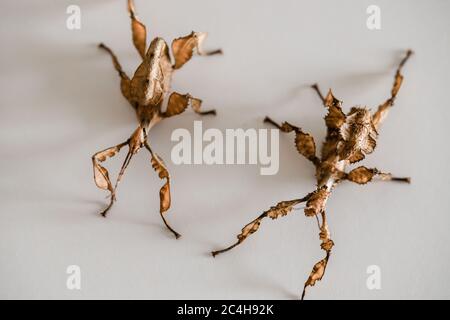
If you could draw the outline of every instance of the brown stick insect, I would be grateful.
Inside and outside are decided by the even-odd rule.
[[[375,168],[360,166],[347,173],[344,169],[349,165],[360,161],[375,150],[380,125],[393,105],[403,80],[401,69],[412,54],[412,50],[408,50],[406,55],[400,63],[396,72],[391,92],[391,96],[379,106],[375,113],[371,114],[368,108],[355,106],[345,115],[341,108],[342,102],[335,98],[330,90],[327,95],[323,96],[317,84],[312,85],[324,105],[328,110],[325,120],[327,134],[322,147],[320,159],[316,154],[316,148],[314,140],[310,134],[303,132],[301,128],[286,122],[280,125],[268,117],[263,120],[286,133],[295,132],[295,144],[298,152],[312,162],[316,169],[317,189],[302,198],[280,202],[263,213],[245,226],[237,237],[238,241],[232,245],[222,250],[212,252],[213,256],[227,251],[239,245],[252,234],[258,230],[263,219],[267,217],[274,219],[285,216],[293,210],[296,205],[306,202],[305,216],[317,218],[321,248],[326,253],[324,258],[315,264],[304,286],[301,298],[304,299],[307,286],[314,286],[317,281],[323,278],[334,243],[330,236],[326,218],[325,205],[333,189],[341,182],[346,180],[360,184],[365,184],[377,177],[384,181],[396,181],[410,183],[410,178],[393,176],[389,173],[385,173]]]
[[[96,153],[92,157],[95,183],[99,188],[110,191],[110,203],[101,213],[104,218],[116,199],[116,189],[132,158],[141,148],[145,147],[151,155],[151,164],[161,179],[165,179],[165,183],[160,190],[160,215],[165,225],[178,239],[179,235],[167,222],[163,214],[169,209],[171,203],[170,188],[170,176],[166,166],[163,161],[150,147],[148,140],[148,135],[151,128],[162,120],[182,113],[190,105],[197,114],[203,115],[216,114],[215,110],[201,111],[201,100],[190,95],[172,92],[168,99],[166,110],[162,112],[162,107],[166,98],[169,94],[172,74],[192,58],[194,53],[205,56],[220,54],[222,50],[216,50],[208,52],[202,50],[202,43],[206,37],[206,33],[194,32],[186,36],[175,39],[172,43],[172,51],[175,63],[172,63],[167,43],[161,38],[158,37],[152,40],[147,50],[146,43],[146,26],[136,17],[133,0],[128,0],[128,11],[130,15],[133,43],[142,59],[131,80],[123,70],[116,56],[111,49],[103,44],[98,45],[111,56],[114,67],[120,77],[120,86],[122,94],[131,105],[136,113],[139,125],[129,139],[117,145]],[[128,146],[128,151],[114,186],[111,182],[108,172],[100,163],[116,155],[124,146]]]

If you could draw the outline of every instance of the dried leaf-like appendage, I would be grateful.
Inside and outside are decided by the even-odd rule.
[[[325,116],[325,120],[327,127],[335,129],[338,129],[344,124],[345,120],[345,116],[341,109],[336,107],[330,107],[329,110],[328,114]]]
[[[296,147],[300,154],[311,160],[315,158],[316,156],[316,148],[314,140],[314,138],[309,134],[299,131],[296,135],[295,141]]]
[[[144,59],[146,48],[146,29],[145,25],[141,22],[140,22],[136,16],[135,11],[134,4],[132,0],[128,0],[128,10],[130,14],[131,19],[132,33],[133,42],[141,57]]]
[[[330,89],[325,99],[325,105],[328,109],[328,113],[325,117],[325,121],[328,128],[337,129],[339,129],[345,122],[346,121],[346,117],[341,108],[341,101],[335,98],[332,93]]]
[[[322,224],[319,235],[320,240],[325,241],[330,240],[330,233],[327,224]]]
[[[202,101],[201,99],[191,97],[190,102],[193,110],[197,113],[201,113],[201,109]]]
[[[199,114],[216,114],[216,110],[201,111],[202,100],[197,98],[192,97],[190,94],[185,94],[183,95],[176,92],[173,92],[169,98],[167,110],[163,114],[164,117],[170,117],[181,113],[185,111],[188,106],[190,105],[194,111]]]
[[[336,98],[334,96],[332,93],[331,88],[328,92],[326,97],[324,103],[327,108],[334,107],[336,107],[341,108],[342,102]]]
[[[194,52],[200,55],[209,55],[220,54],[223,52],[220,49],[211,51],[203,51],[202,45],[208,33],[202,32],[195,32],[193,31],[187,36],[175,39],[172,43],[172,49],[175,60],[174,69],[178,69],[182,67],[186,62],[190,60]]]
[[[185,111],[185,110],[188,106],[189,102],[189,95],[184,95],[174,92],[170,95],[169,99],[167,109],[165,113],[163,114],[167,117],[170,117],[181,113]]]
[[[167,211],[170,208],[171,202],[170,186],[169,182],[166,182],[164,186],[160,189],[160,212],[163,213]]]
[[[244,227],[241,232],[237,237],[240,242],[244,241],[247,237],[255,232],[259,229],[261,222],[262,218],[259,218],[251,222]]]
[[[334,246],[334,242],[330,239],[326,239],[328,240],[323,241],[321,245],[321,249],[327,251],[331,251],[332,247]]]
[[[99,162],[103,162],[107,159],[112,157],[116,155],[125,144],[122,144],[117,146],[107,149],[96,154],[92,157],[94,172],[94,179],[97,187],[106,190],[113,191],[112,185],[110,181],[108,171],[104,167],[99,164]]]
[[[361,166],[357,168],[356,168],[349,172],[346,178],[351,181],[360,184],[365,184],[371,181],[372,179],[378,172],[376,169],[371,169],[365,167],[365,166]]]
[[[131,90],[131,82],[129,78],[127,77],[121,80],[120,86],[122,95],[131,103],[132,103]]]
[[[306,282],[305,283],[305,288],[308,286],[314,286],[316,282],[316,281],[320,281],[324,275],[326,267],[328,261],[328,257],[326,257],[315,264]]]
[[[320,227],[320,231],[319,236],[322,242],[321,247],[326,253],[326,257],[315,264],[310,274],[310,275],[305,283],[304,288],[302,295],[302,299],[304,298],[306,291],[307,286],[314,286],[316,282],[322,279],[324,275],[325,271],[331,252],[332,247],[334,246],[334,242],[331,240],[327,222],[326,217],[325,211],[322,211],[321,214],[322,220],[322,224]]]
[[[166,182],[160,190],[160,212],[162,213],[167,211],[170,207],[171,202],[170,189],[170,176],[168,171],[162,159],[156,154],[152,154],[151,162],[152,166],[158,174],[160,179],[166,179]]]
[[[273,206],[268,210],[263,214],[266,214],[269,218],[273,219],[276,219],[280,217],[284,216],[291,212],[294,206],[302,202],[301,200],[292,200],[290,201],[283,201],[278,203],[277,205]]]
[[[304,210],[306,216],[313,216],[318,214],[322,212],[325,208],[326,202],[328,198],[330,193],[326,188],[327,187],[321,187],[312,193],[311,197],[309,199],[306,204],[306,208]]]
[[[322,211],[321,216],[322,214],[322,224],[320,228],[320,232],[319,235],[321,242],[322,240],[321,248],[327,252],[330,252],[333,246],[334,246],[334,242],[331,240],[331,236],[329,231],[328,226],[326,219],[325,211]]]
[[[377,111],[373,114],[372,119],[373,125],[374,123],[375,128],[378,128],[379,124],[387,117],[389,110],[389,109],[391,106],[391,100],[387,100],[387,101],[378,107]]]
[[[175,39],[172,43],[172,49],[175,60],[174,69],[179,69],[188,61],[192,58],[195,48],[201,54],[201,47],[202,43],[206,36],[207,35],[203,33],[199,33],[193,32],[186,36]]]
[[[109,179],[109,175],[107,169],[102,166],[98,164],[94,164],[94,176],[95,182],[97,186],[98,187],[105,190],[109,190],[112,191],[112,187],[110,183],[108,183]]]
[[[314,139],[311,135],[302,131],[299,127],[292,125],[288,122],[284,122],[281,127],[281,130],[288,133],[293,131],[296,133],[295,142],[296,147],[299,153],[311,161],[315,163],[319,161],[316,155],[316,147]]]
[[[109,47],[108,48],[105,44],[101,43],[98,47],[108,52],[112,59],[113,65],[115,69],[118,73],[121,78],[120,88],[121,88],[122,95],[133,105],[133,102],[131,92],[131,82],[129,78],[125,72],[123,71],[121,66],[116,56]]]
[[[263,218],[268,217],[272,219],[277,219],[277,218],[285,216],[293,210],[294,206],[305,201],[309,198],[310,194],[306,197],[301,199],[297,199],[288,201],[284,201],[277,203],[277,204],[261,214],[260,216],[248,224],[242,229],[240,234],[237,237],[240,242],[244,241],[248,236],[252,234],[258,230],[260,225]]]

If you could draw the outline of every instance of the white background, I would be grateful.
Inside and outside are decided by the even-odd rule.
[[[0,112],[0,298],[194,298],[252,298],[297,299],[313,264],[323,256],[315,220],[304,216],[302,210],[276,221],[266,220],[259,231],[240,247],[214,260],[208,252],[232,243],[243,225],[279,201],[301,197],[315,188],[314,169],[294,148],[293,135],[280,135],[280,170],[276,176],[260,176],[258,166],[242,165],[214,166],[174,165],[170,160],[172,130],[179,128],[193,129],[193,121],[200,118],[191,111],[163,122],[150,132],[150,145],[167,162],[172,178],[172,207],[166,218],[184,236],[177,241],[164,227],[158,213],[160,181],[152,169],[146,152],[141,152],[133,160],[119,188],[118,200],[106,220],[97,215],[107,202],[106,193],[96,188],[92,179],[91,154],[125,140],[136,127],[135,115],[119,91],[119,80],[108,56],[95,46],[103,41],[114,50],[130,76],[140,61],[132,44],[129,18],[124,1],[41,1],[2,1],[0,5],[0,31],[1,35]],[[396,104],[380,132],[377,150],[363,163],[400,176],[412,176],[412,185],[376,181],[364,187],[343,182],[332,195],[327,206],[331,234],[336,244],[323,281],[307,292],[308,299],[450,298],[449,201],[448,151],[450,22],[448,1],[212,1],[136,0],[137,12],[147,28],[149,37],[163,36],[168,42],[193,30],[209,32],[206,49],[224,48],[224,56],[193,58],[174,78],[173,89],[203,98],[205,108],[216,107],[219,116],[204,118],[203,128],[269,128],[261,122],[266,114],[279,121],[288,120],[314,135],[318,145],[324,136],[324,108],[308,85],[317,81],[324,91],[331,87],[347,109],[358,103],[374,108],[388,97],[395,68],[407,47],[416,52],[404,69],[405,79]],[[66,7],[72,3],[82,7],[82,30],[69,31],[66,27]],[[74,292],[66,289],[67,265],[80,265],[82,274],[82,289]],[[366,8],[371,4],[380,5],[382,29],[374,32],[366,28]],[[382,290],[367,290],[367,266],[376,264],[381,268]],[[106,164],[115,174],[123,159],[124,153]]]

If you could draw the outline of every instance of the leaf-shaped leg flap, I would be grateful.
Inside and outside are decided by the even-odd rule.
[[[188,106],[191,106],[192,108],[197,114],[204,115],[212,114],[214,115],[217,113],[214,109],[203,111],[201,109],[202,100],[191,96],[190,94],[182,94],[174,92],[170,95],[166,111],[162,114],[164,118],[165,117],[171,117],[180,114],[184,112]]]
[[[144,59],[146,50],[146,28],[144,24],[137,18],[135,11],[134,4],[133,0],[128,0],[128,9],[130,16],[131,20],[132,36],[133,43],[143,60]]]
[[[133,102],[131,96],[131,82],[128,76],[123,70],[116,56],[112,50],[108,47],[102,43],[98,47],[104,50],[110,55],[115,69],[118,73],[121,78],[121,82],[120,85],[122,94],[129,102],[129,103],[133,105]]]
[[[400,63],[396,71],[394,78],[394,82],[391,91],[391,95],[386,101],[379,105],[377,110],[372,116],[374,128],[378,129],[380,125],[384,120],[386,118],[390,108],[394,105],[394,102],[402,84],[403,80],[403,75],[401,74],[401,70],[410,57],[413,53],[413,50],[408,50],[405,56]]]
[[[316,282],[322,280],[331,254],[331,250],[335,243],[331,239],[330,234],[327,223],[325,211],[322,211],[321,214],[322,219],[322,223],[319,227],[320,231],[319,235],[321,242],[321,249],[326,252],[326,256],[315,264],[309,276],[304,285],[304,286],[301,298],[303,300],[305,296],[306,292],[306,288],[309,286],[314,286]]]
[[[105,216],[115,200],[115,194],[113,186],[109,177],[109,174],[106,168],[101,165],[100,163],[105,161],[109,158],[114,157],[118,153],[119,153],[122,147],[128,144],[128,141],[127,141],[115,146],[96,153],[92,156],[92,160],[94,173],[94,180],[98,188],[110,191],[110,202],[108,206],[101,212],[101,215]]]
[[[360,166],[352,170],[344,176],[344,180],[345,179],[362,185],[372,181],[373,178],[378,177],[383,181],[394,181],[410,183],[411,179],[408,177],[396,177],[389,173],[380,172],[377,168],[368,168],[364,166]]]
[[[262,220],[267,217],[274,219],[285,216],[293,210],[294,206],[300,203],[304,202],[308,200],[310,196],[309,193],[306,197],[299,199],[284,201],[280,202],[273,206],[268,210],[262,213],[260,216],[253,220],[242,228],[241,233],[237,237],[238,241],[232,245],[226,248],[221,250],[213,251],[212,254],[214,257],[218,254],[228,251],[240,244],[252,234],[256,232],[259,228]]]
[[[166,226],[175,236],[178,239],[181,235],[178,233],[169,225],[164,216],[164,213],[169,209],[171,204],[170,181],[170,175],[168,171],[166,166],[161,158],[157,154],[153,152],[149,145],[147,141],[144,144],[146,148],[151,154],[151,162],[152,166],[157,173],[160,179],[166,179],[165,184],[161,187],[159,195],[160,195],[160,215],[163,221]]]
[[[296,135],[295,140],[295,145],[298,152],[306,158],[315,164],[316,166],[320,164],[320,159],[316,155],[316,147],[315,142],[313,137],[308,133],[303,132],[302,129],[287,122],[284,122],[281,126],[270,118],[266,116],[263,122],[269,123],[277,128],[281,131],[287,133],[294,131]]]
[[[195,51],[200,55],[208,56],[209,55],[221,54],[223,50],[219,49],[211,51],[205,51],[202,49],[202,45],[208,33],[200,32],[196,32],[192,31],[189,35],[175,39],[172,43],[172,50],[175,60],[174,69],[179,69],[187,62],[192,58]]]

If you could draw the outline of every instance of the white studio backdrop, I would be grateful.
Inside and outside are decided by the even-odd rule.
[[[279,201],[302,197],[315,188],[314,168],[294,150],[293,136],[280,134],[280,169],[277,175],[262,177],[256,165],[174,165],[169,159],[174,144],[169,137],[177,127],[193,131],[193,122],[200,119],[191,110],[162,123],[149,133],[152,147],[166,162],[172,177],[172,206],[166,218],[183,236],[178,241],[165,229],[160,218],[158,192],[162,183],[152,169],[145,151],[135,156],[118,190],[118,200],[106,220],[97,215],[109,199],[94,185],[90,157],[96,152],[125,140],[136,127],[135,115],[119,91],[119,80],[109,57],[95,46],[102,41],[114,50],[128,74],[132,74],[140,59],[132,44],[130,26],[125,1],[100,0],[40,1],[2,1],[0,5],[1,63],[0,138],[0,298],[207,299],[297,299],[313,264],[322,257],[315,219],[305,217],[300,210],[282,219],[265,221],[258,232],[236,249],[213,260],[208,252],[232,243],[243,225]],[[393,110],[382,127],[377,149],[363,164],[413,179],[411,185],[377,182],[362,186],[344,183],[335,190],[326,206],[335,247],[323,280],[308,291],[308,299],[413,299],[450,298],[449,205],[448,106],[450,6],[449,1],[217,1],[135,0],[137,11],[151,38],[159,35],[168,41],[193,31],[207,31],[206,49],[223,48],[224,56],[196,57],[174,76],[173,89],[202,98],[205,108],[217,108],[218,116],[203,118],[203,128],[269,128],[261,121],[267,115],[280,122],[288,120],[314,135],[318,145],[325,136],[324,109],[309,85],[317,81],[324,91],[330,88],[344,103],[345,112],[353,105],[365,105],[373,109],[388,97],[396,66],[408,47],[416,52],[403,70],[405,78]],[[66,27],[67,7],[76,4],[81,10],[81,29],[70,30]],[[371,30],[366,26],[369,5],[377,5],[381,11],[381,30]],[[81,272],[81,289],[68,290],[66,268],[76,264]],[[381,273],[381,289],[367,289],[368,267],[376,265]],[[124,155],[107,163],[111,173],[117,173]]]

